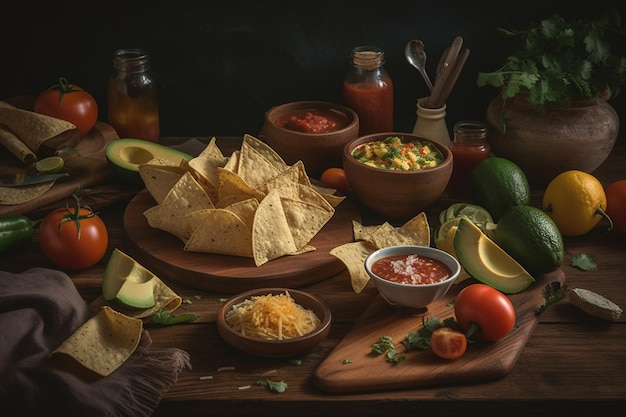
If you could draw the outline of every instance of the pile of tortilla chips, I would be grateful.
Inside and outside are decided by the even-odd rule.
[[[396,227],[386,222],[381,225],[364,226],[353,220],[354,242],[344,244],[331,250],[331,254],[343,262],[350,275],[352,287],[356,293],[360,293],[368,283],[370,279],[364,267],[364,262],[368,255],[378,249],[391,246],[404,245],[411,245],[430,246],[430,229],[426,215],[422,212],[406,222],[402,226]]]
[[[178,166],[173,166],[162,160],[153,160],[139,167],[139,172],[148,190],[157,204],[143,212],[149,225],[177,236],[184,242],[184,250],[188,251],[239,256],[253,258],[257,267],[285,255],[295,255],[316,249],[308,243],[332,217],[336,207],[344,198],[334,195],[335,190],[312,185],[301,161],[290,166],[267,144],[249,135],[245,135],[240,149],[235,151],[230,157],[225,157],[217,146],[215,137],[198,156]]]

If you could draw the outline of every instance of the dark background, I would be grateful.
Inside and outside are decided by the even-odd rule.
[[[419,38],[426,44],[427,69],[432,79],[438,59],[456,35],[460,35],[471,52],[463,72],[447,103],[448,111],[446,120],[449,126],[462,119],[484,120],[487,105],[497,92],[494,88],[476,86],[477,73],[496,70],[512,50],[495,28],[522,29],[532,21],[557,13],[566,18],[599,16],[607,10],[617,10],[626,19],[626,3],[622,0],[598,0],[590,2],[550,1],[447,1],[391,0],[374,2],[353,0],[279,1],[229,0],[207,1],[50,1],[38,6],[22,0],[9,6],[0,29],[2,56],[0,67],[0,99],[21,95],[34,95],[54,84],[61,75],[92,93],[100,107],[100,120],[106,121],[106,84],[111,71],[113,53],[120,48],[143,48],[150,53],[158,82],[161,114],[161,132],[163,136],[193,136],[259,134],[265,111],[275,105],[296,100],[320,100],[340,102],[342,80],[349,67],[349,57],[352,47],[369,44],[382,47],[386,52],[386,68],[395,84],[395,130],[411,131],[415,122],[416,99],[429,93],[419,74],[404,58],[404,47],[409,40]],[[619,115],[625,115],[626,96],[626,91],[611,100]],[[626,55],[625,38],[611,44],[613,52]]]

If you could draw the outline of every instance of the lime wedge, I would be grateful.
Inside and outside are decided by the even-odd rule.
[[[448,236],[449,230],[453,227],[457,227],[460,220],[461,219],[457,217],[447,221],[438,228],[435,234],[435,239],[440,239],[445,240]]]
[[[57,156],[52,156],[40,160],[36,162],[35,167],[38,172],[47,174],[60,172],[64,167],[64,161],[61,157]]]

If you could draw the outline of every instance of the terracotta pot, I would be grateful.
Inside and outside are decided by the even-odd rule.
[[[524,95],[507,100],[503,114],[502,98],[498,95],[490,103],[487,109],[488,141],[494,154],[511,160],[520,166],[532,183],[546,184],[563,171],[574,169],[591,173],[601,165],[610,153],[616,141],[619,129],[619,118],[613,107],[603,100],[574,100],[569,107],[551,106],[543,113],[530,103]],[[502,120],[506,120],[506,128],[503,129]]]

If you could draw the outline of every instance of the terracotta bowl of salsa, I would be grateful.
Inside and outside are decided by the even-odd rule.
[[[364,207],[382,219],[390,221],[405,221],[422,212],[437,200],[444,192],[452,174],[452,154],[447,146],[409,133],[386,132],[362,136],[346,144],[343,151],[343,166],[351,188],[351,193]],[[381,157],[382,152],[374,147],[385,144],[392,139],[394,143],[387,146],[398,149],[385,151],[392,155],[394,151],[401,156],[391,162],[386,153]],[[404,148],[410,149],[410,157]]]
[[[375,284],[382,297],[389,303],[401,308],[416,309],[425,309],[430,304],[438,300],[446,294],[460,273],[461,267],[456,258],[444,251],[432,247],[406,245],[408,246],[393,246],[377,250],[368,256],[365,261],[365,269]]]
[[[250,290],[233,296],[224,302],[218,311],[216,322],[219,334],[229,345],[238,350],[258,357],[281,358],[292,357],[309,351],[326,338],[330,330],[332,317],[330,308],[323,300],[307,292],[294,289],[273,287]]]
[[[328,167],[342,167],[342,151],[345,144],[358,136],[359,126],[359,120],[357,114],[351,109],[344,106],[328,102],[316,101],[302,101],[286,103],[272,108],[265,114],[264,136],[267,143],[290,165],[300,160],[304,163],[308,175],[318,180]]]

